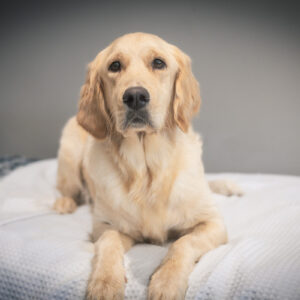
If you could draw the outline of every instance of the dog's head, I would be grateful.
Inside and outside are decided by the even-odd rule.
[[[189,57],[176,47],[167,43],[158,37],[150,34],[134,33],[120,37],[109,46],[98,54],[94,60],[89,64],[86,81],[82,88],[77,119],[79,124],[96,138],[103,139],[114,131],[116,131],[125,136],[138,132],[150,133],[159,131],[166,127],[171,128],[177,125],[182,131],[187,132],[192,116],[198,111],[200,104],[200,97],[198,84],[192,73]]]

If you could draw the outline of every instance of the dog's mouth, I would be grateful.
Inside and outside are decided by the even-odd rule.
[[[150,118],[149,114],[147,110],[135,111],[133,111],[129,110],[126,114],[124,125],[124,130],[128,129],[129,128],[135,128],[140,129],[144,127],[153,127],[152,122]]]

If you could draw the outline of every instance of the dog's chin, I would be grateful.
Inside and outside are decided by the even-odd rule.
[[[142,133],[143,134],[149,134],[154,132],[155,131],[152,127],[147,124],[140,123],[136,122],[132,122],[134,123],[129,124],[129,126],[125,128],[127,129],[122,130],[122,135],[125,137],[127,137]]]

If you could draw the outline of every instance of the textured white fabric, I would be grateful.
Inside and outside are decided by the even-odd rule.
[[[235,197],[227,198],[219,195],[215,196],[225,218],[229,234],[229,243],[206,254],[195,267],[190,277],[186,299],[300,299],[300,178],[287,176],[232,174],[208,175],[209,178],[226,178],[235,180],[242,187],[246,194],[241,198]],[[49,160],[31,164],[15,171],[0,181],[0,299],[83,299],[87,281],[91,269],[90,264],[93,253],[93,247],[89,240],[89,234],[91,230],[91,216],[88,206],[82,206],[72,215],[57,215],[50,209],[56,196],[55,183],[56,160]],[[167,252],[167,247],[148,245],[137,245],[128,252],[125,258],[127,273],[126,299],[145,299],[149,277]]]

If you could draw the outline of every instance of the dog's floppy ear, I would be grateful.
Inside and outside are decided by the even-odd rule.
[[[189,127],[190,122],[192,118],[198,111],[200,107],[201,100],[200,96],[200,92],[198,83],[193,74],[191,68],[191,62],[190,58],[176,47],[174,47],[175,51],[175,57],[177,61],[179,68],[176,76],[174,98],[173,106],[174,120],[177,125],[183,132],[187,132]]]
[[[79,105],[79,109],[77,115],[77,120],[80,125],[87,131],[95,137],[99,139],[104,139],[108,135],[110,124],[110,120],[106,110],[103,92],[103,88],[101,80],[96,67],[97,65],[96,60],[89,64],[85,84],[82,86],[81,91]]]

